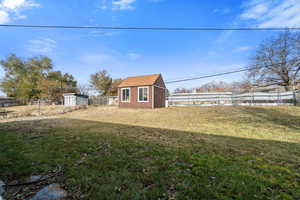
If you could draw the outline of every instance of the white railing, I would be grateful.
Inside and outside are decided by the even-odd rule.
[[[203,93],[185,93],[173,94],[167,98],[167,105],[172,106],[204,106],[227,105],[280,105],[284,104],[291,105],[295,103],[297,94],[298,93],[290,91],[291,92],[269,92],[271,93],[258,92],[250,93],[234,94],[231,92],[225,92]]]

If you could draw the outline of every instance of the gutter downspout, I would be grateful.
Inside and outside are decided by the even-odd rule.
[[[117,90],[118,102],[118,107],[120,107],[121,98],[120,95],[120,91],[119,93],[120,89],[118,86]]]
[[[154,100],[155,102],[154,93],[154,85],[152,85],[152,109],[154,109]]]

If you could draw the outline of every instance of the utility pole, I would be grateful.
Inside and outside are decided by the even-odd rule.
[[[251,92],[252,90],[251,94],[252,94],[251,100],[251,104],[253,107],[254,103],[254,87],[255,77],[253,77],[252,81],[252,85],[251,83],[252,87]]]
[[[292,85],[293,99],[293,103],[295,107],[297,105],[296,92],[295,81],[293,78]]]
[[[38,99],[38,105],[39,115],[41,115],[41,108],[40,99]]]
[[[65,103],[62,101],[64,101],[63,94],[63,81],[64,80],[60,79],[60,92],[61,100],[61,104]]]
[[[280,92],[278,87],[276,88],[277,94],[277,105],[280,105],[281,102],[280,97]]]

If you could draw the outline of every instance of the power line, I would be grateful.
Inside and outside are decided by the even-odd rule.
[[[271,65],[269,65],[257,67],[253,66],[251,67],[242,68],[232,71],[225,72],[221,73],[218,73],[210,75],[206,75],[192,78],[188,78],[179,80],[171,81],[167,81],[166,84],[170,84],[175,83],[189,81],[202,79],[206,78],[210,78],[213,77],[226,75],[231,74],[238,73],[251,70],[253,69],[257,69],[266,68],[274,66],[274,64]],[[277,63],[279,64],[275,64],[276,65],[280,65],[285,63]]]
[[[214,74],[212,75],[208,75],[192,78],[190,78],[178,80],[166,82],[166,84],[176,83],[180,82],[184,82],[188,81],[197,80],[201,79],[214,77],[219,76],[230,74],[242,72],[250,70],[248,69],[242,69],[240,70],[233,71],[227,72]]]
[[[51,25],[36,25],[14,24],[0,24],[0,27],[13,28],[32,28],[53,29],[92,29],[113,30],[143,30],[164,31],[274,31],[295,30],[300,30],[300,27],[277,27],[279,28],[273,27],[268,28],[250,27],[243,27],[245,28],[240,27],[234,28],[236,27],[223,27],[225,28],[219,27],[132,27],[110,26],[83,26]]]

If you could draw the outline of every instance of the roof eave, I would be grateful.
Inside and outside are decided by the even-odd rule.
[[[138,87],[147,86],[151,86],[155,84],[145,84],[143,85],[132,85],[118,86],[118,88],[134,87]]]

